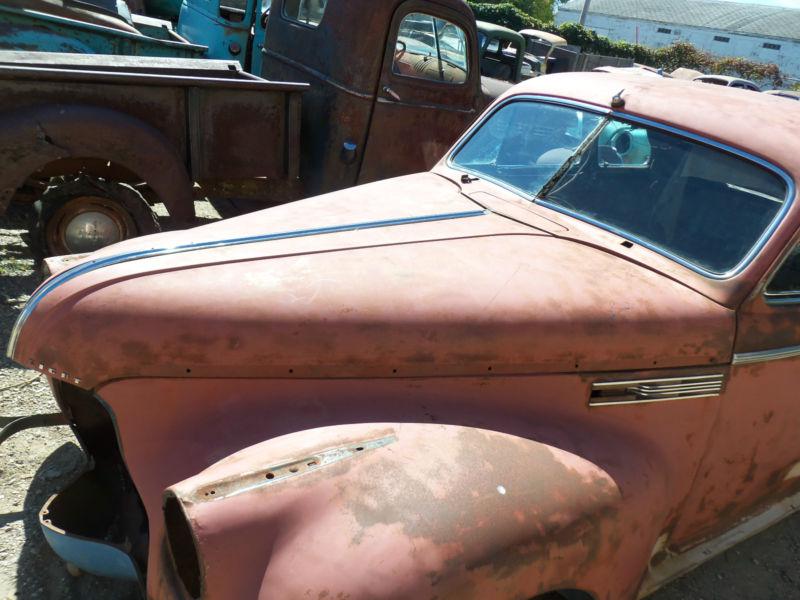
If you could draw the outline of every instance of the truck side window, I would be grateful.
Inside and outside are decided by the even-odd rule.
[[[767,287],[767,296],[776,299],[780,297],[790,297],[795,298],[800,297],[800,246],[797,245],[786,260],[776,273]]]
[[[307,25],[317,27],[321,21],[327,4],[327,0],[284,0],[282,9],[283,15],[286,19]]]
[[[467,79],[468,71],[466,34],[461,28],[445,20],[421,13],[410,13],[403,18],[398,31],[392,68],[394,73],[404,76],[458,84],[464,83]]]

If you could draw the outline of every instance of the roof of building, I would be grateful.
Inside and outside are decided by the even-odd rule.
[[[611,16],[629,19],[655,21],[669,24],[725,30],[734,33],[800,40],[800,8],[790,8],[714,0],[592,0],[590,14]],[[560,7],[559,11],[581,12],[585,0],[571,0]]]

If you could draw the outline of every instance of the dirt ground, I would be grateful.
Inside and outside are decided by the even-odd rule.
[[[44,502],[82,470],[84,459],[75,439],[65,426],[20,432],[0,447],[0,599],[132,600],[141,597],[136,586],[86,575],[72,576],[46,544],[38,525],[38,512]],[[651,596],[652,600],[784,600],[800,599],[800,513],[718,557]],[[22,237],[27,217],[23,210],[15,210],[0,222],[0,337],[3,357],[0,361],[0,428],[17,416],[57,411],[45,381],[35,373],[16,366],[5,358],[5,346],[16,315],[40,279],[34,271],[33,258]],[[208,219],[216,214],[206,202],[197,207]]]

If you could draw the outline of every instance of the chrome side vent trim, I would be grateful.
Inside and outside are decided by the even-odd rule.
[[[685,399],[719,396],[722,392],[725,384],[725,375],[721,373],[708,375],[657,379],[596,382],[592,384],[589,406],[648,403]]]

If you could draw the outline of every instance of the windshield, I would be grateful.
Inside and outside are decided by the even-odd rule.
[[[619,120],[577,108],[527,100],[507,103],[494,112],[451,157],[452,165],[524,193],[533,201],[597,224],[710,273],[720,275],[731,272],[743,262],[781,211],[788,192],[784,180],[768,169],[728,152],[657,129]]]

